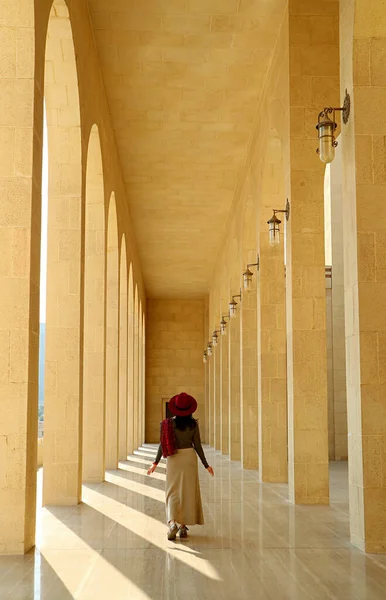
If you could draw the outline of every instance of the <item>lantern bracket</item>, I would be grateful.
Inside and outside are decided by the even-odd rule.
[[[258,254],[257,257],[257,262],[255,263],[251,263],[247,264],[247,270],[251,267],[257,266],[255,267],[257,267],[257,271],[259,271],[260,263],[260,259]]]
[[[327,107],[319,114],[318,121],[318,125],[321,121],[321,119],[325,118],[331,121],[329,115],[333,114],[332,115],[332,120],[336,129],[335,116],[335,111],[342,112],[342,119],[344,124],[347,124],[350,115],[351,103],[350,95],[348,93],[346,88],[345,95],[343,105],[342,107],[335,108],[331,107]]]
[[[318,118],[318,123],[316,127],[318,130],[323,125],[332,125],[334,131],[337,127],[335,119],[335,112],[342,112],[342,120],[344,124],[347,124],[350,115],[351,103],[350,95],[348,93],[346,88],[345,92],[345,96],[343,106],[335,108],[333,107],[326,107],[319,113]],[[332,142],[333,147],[337,147],[338,144],[333,135]],[[319,148],[316,152],[319,153]],[[332,115],[332,118],[329,116]]]
[[[284,213],[287,221],[289,220],[290,212],[290,204],[288,198],[286,201],[286,208],[283,210],[273,209],[273,215],[272,219],[275,217],[277,213]],[[268,223],[270,222],[269,220]]]

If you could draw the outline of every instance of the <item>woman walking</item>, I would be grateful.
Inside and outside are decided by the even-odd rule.
[[[178,533],[180,538],[187,538],[187,525],[204,524],[198,472],[197,454],[205,468],[213,477],[214,472],[207,462],[202,448],[198,423],[192,416],[197,408],[197,401],[191,396],[185,393],[181,393],[171,398],[168,404],[169,410],[175,416],[161,422],[161,439],[156,458],[152,465],[147,472],[148,476],[154,472],[160,460],[162,455],[167,458],[166,475],[166,512],[168,527],[168,540],[174,540]]]

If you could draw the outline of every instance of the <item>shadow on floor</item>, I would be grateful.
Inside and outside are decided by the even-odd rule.
[[[1,600],[14,600],[35,599],[40,600],[40,598],[48,599],[73,600],[74,597],[67,588],[57,573],[39,550],[35,548],[23,556],[6,556],[0,557],[0,596]]]
[[[133,490],[129,490],[115,483],[107,482],[107,481],[97,486],[93,484],[84,484],[83,487],[88,490],[96,490],[104,496],[118,502],[124,506],[131,506],[144,515],[157,519],[160,523],[165,524],[165,505],[163,499],[162,501],[145,496],[140,492]]]

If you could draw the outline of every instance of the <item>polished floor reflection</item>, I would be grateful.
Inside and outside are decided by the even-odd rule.
[[[335,463],[331,468],[331,507],[295,507],[287,502],[287,485],[264,485],[258,482],[257,473],[244,471],[236,464],[209,449],[207,454],[215,469],[215,478],[211,478],[204,469],[200,469],[206,526],[192,528],[188,540],[167,542],[164,520],[164,493],[165,465],[161,464],[152,478],[144,474],[155,453],[155,446],[145,446],[120,465],[119,470],[108,472],[104,484],[84,486],[83,503],[76,507],[41,509],[38,515],[37,549],[24,557],[0,557],[0,599],[19,600],[150,600],[204,600],[208,599],[241,600],[384,600],[386,596],[386,556],[365,556],[349,544],[347,490],[347,464]]]

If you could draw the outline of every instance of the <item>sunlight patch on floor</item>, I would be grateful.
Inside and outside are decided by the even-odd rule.
[[[111,472],[106,472],[105,478],[106,482],[110,483],[158,501],[164,504],[165,502],[165,492],[156,488],[151,487],[141,483],[115,475]]]
[[[171,554],[176,560],[180,561],[190,568],[211,579],[217,581],[222,581],[217,571],[208,560],[202,559],[198,556],[198,553],[187,546],[178,545],[178,553],[174,551],[174,547],[166,539],[166,526],[157,520],[130,507],[123,505],[115,500],[104,495],[88,487],[84,494],[84,501],[90,506],[141,538],[151,541],[152,545],[164,550],[167,554]]]
[[[151,600],[149,596],[140,588],[126,577],[103,557],[98,550],[92,548],[60,520],[47,510],[43,509],[44,514],[45,528],[55,532],[55,537],[57,542],[54,546],[43,543],[40,549],[41,554],[62,582],[65,587],[74,598],[80,597],[84,600],[92,600],[96,598],[134,598],[138,600]],[[72,551],[66,553],[62,551],[63,546],[72,547]],[[97,573],[97,576],[89,577],[92,572]]]

